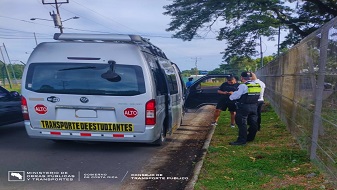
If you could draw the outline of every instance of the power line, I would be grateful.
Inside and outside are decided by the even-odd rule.
[[[0,39],[4,39],[19,40],[27,40],[36,39],[33,37],[0,37]],[[41,38],[40,36],[39,39],[52,39],[52,36],[51,38],[43,37]]]
[[[36,33],[24,31],[11,29],[5,28],[1,28],[0,26],[0,39],[11,39],[15,40],[26,39],[34,39],[37,37],[34,35],[38,34],[39,35],[39,39],[50,39],[52,38],[50,34]]]
[[[104,32],[100,31],[95,31],[91,30],[79,29],[67,27],[63,27],[66,29],[69,29],[78,31],[93,32],[105,34],[108,34],[112,32],[106,32],[102,31]]]
[[[32,34],[32,32],[17,30],[5,28],[1,28],[0,26],[0,34],[3,33],[2,35],[4,34],[15,35],[13,36],[18,35],[18,33],[28,34]],[[47,34],[41,33],[37,33],[35,34],[43,35],[48,36],[46,35],[50,36]],[[2,31],[3,30],[5,31]],[[16,33],[13,33],[14,32]]]
[[[54,29],[54,26],[47,25],[33,22],[20,19],[4,16],[0,15],[0,17],[6,18],[8,19],[17,20],[23,22],[29,23],[32,24],[36,24],[44,26],[53,27]],[[166,38],[174,39],[178,39],[180,38],[176,38],[169,36],[156,35],[146,34],[143,33],[142,36],[147,37],[155,38],[159,38],[168,39]],[[64,27],[64,28],[73,30],[89,32],[106,33],[108,34],[112,32],[99,31],[89,30],[73,28],[68,27]],[[210,38],[201,37],[197,38],[194,38],[194,40],[200,40],[213,39],[217,39],[215,38]],[[21,39],[19,38],[3,38],[6,39]],[[18,31],[20,32],[24,32],[28,33],[30,32],[22,31]],[[72,11],[69,11],[65,9],[66,11],[70,12]],[[126,26],[124,26],[130,29],[132,29]],[[94,10],[92,10],[88,8],[88,9],[92,11]],[[27,39],[32,39],[28,37]],[[106,17],[107,18],[111,20],[110,18]],[[8,29],[6,30],[10,30],[12,29]],[[81,5],[84,7],[86,6]],[[95,12],[97,13],[98,12],[94,11]],[[62,9],[64,9],[63,7]],[[101,15],[100,13],[99,15]],[[118,23],[117,21],[116,23]],[[103,24],[102,26],[104,26]],[[15,31],[14,29],[13,31]]]
[[[53,27],[54,28],[53,26],[43,24],[30,21],[20,19],[4,16],[0,15],[0,17],[1,17],[5,18],[19,21],[28,23],[33,24],[35,24],[49,27]]]
[[[71,1],[77,4],[86,9],[87,9],[95,14],[100,16],[111,21],[120,25],[131,30],[135,31],[145,37],[170,39],[174,39],[174,37],[168,36],[146,34],[146,33],[141,34],[141,33],[137,31],[114,20],[110,18],[105,16],[100,13],[81,4],[74,0]],[[112,32],[103,31],[99,31],[91,30],[81,29],[70,27],[63,27],[65,28],[73,30],[89,32],[104,33],[110,33]],[[38,24],[38,23],[33,22],[24,20],[0,15],[0,17],[16,20],[23,22],[34,24]],[[201,40],[212,39],[216,39],[215,37],[213,38],[200,37],[198,38],[194,38],[194,40]],[[111,28],[99,23],[92,20],[88,18],[88,20],[90,20],[107,28],[114,30],[114,29]],[[70,11],[62,7],[62,9],[72,13],[78,15],[77,13]],[[42,24],[39,23],[40,26],[41,25],[51,27],[55,28],[53,26]],[[180,38],[175,38],[178,39]],[[45,7],[44,5],[43,7]]]
[[[27,21],[15,18],[5,16],[1,16],[0,14],[0,17],[3,17],[8,19],[17,20],[22,22],[26,22],[28,23],[41,25],[51,27],[55,28],[53,26],[42,24],[34,23],[36,22]],[[107,33],[111,33],[109,32],[95,31],[91,30],[77,29],[76,28],[64,27],[65,28],[74,30],[83,31],[92,32]],[[14,31],[27,33],[31,33],[33,32],[29,32],[16,30],[1,28],[0,29],[1,29]],[[8,39],[13,39],[11,38],[5,38]],[[36,33],[39,34],[43,34],[41,33]]]
[[[113,29],[104,25],[93,20],[87,17],[80,14],[78,14],[69,10],[68,10],[64,8],[61,9],[64,10],[70,13],[72,13],[78,15],[82,18],[86,18],[86,20],[88,20],[92,22],[102,26],[110,30],[112,30],[118,32],[118,30]]]
[[[138,33],[139,33],[138,31],[134,29],[120,23],[100,13],[81,4],[77,2],[74,0],[72,0],[72,1],[81,6],[100,16],[104,18],[120,25],[124,27],[134,31]]]
[[[0,15],[0,17],[6,18],[9,19],[16,20],[29,23],[33,23],[33,22],[20,19],[9,17]]]

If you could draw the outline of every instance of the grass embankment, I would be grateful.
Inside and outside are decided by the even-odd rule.
[[[12,84],[10,88],[10,85],[8,84],[1,86],[3,87],[9,91],[16,91],[20,93],[21,93],[21,85],[19,84]]]
[[[238,128],[230,128],[229,112],[223,112],[214,133],[197,183],[194,188],[197,190],[213,190],[236,189],[309,189],[333,189],[331,183],[324,179],[323,175],[310,161],[306,151],[301,150],[295,140],[287,130],[285,125],[281,122],[276,114],[270,106],[265,106],[266,110],[262,115],[263,123],[261,129],[257,134],[255,142],[251,142],[244,146],[230,146],[228,143],[237,139]]]

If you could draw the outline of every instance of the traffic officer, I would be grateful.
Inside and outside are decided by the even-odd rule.
[[[251,73],[252,77],[251,78],[252,81],[259,84],[261,88],[259,100],[258,98],[258,105],[257,112],[258,118],[257,122],[258,126],[258,131],[260,131],[261,127],[261,117],[262,107],[264,103],[264,91],[266,87],[265,83],[259,79],[257,78],[255,73]]]
[[[237,110],[235,119],[237,126],[238,124],[239,132],[238,137],[236,141],[228,143],[231,145],[245,145],[246,142],[253,141],[257,132],[258,127],[257,122],[258,117],[257,114],[257,105],[260,94],[261,88],[259,84],[252,81],[250,79],[252,76],[250,72],[241,72],[241,79],[242,83],[238,87],[238,91],[232,92],[230,96],[230,100],[236,100]],[[250,125],[247,131],[247,121],[248,121]]]

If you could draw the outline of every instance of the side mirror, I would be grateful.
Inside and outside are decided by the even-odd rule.
[[[200,83],[196,86],[196,90],[200,90],[201,88],[201,83]]]

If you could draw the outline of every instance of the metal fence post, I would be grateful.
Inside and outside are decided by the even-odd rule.
[[[316,155],[318,137],[319,133],[319,129],[321,124],[321,116],[323,97],[324,85],[325,75],[325,71],[327,60],[328,41],[329,33],[329,29],[330,29],[332,25],[331,24],[327,24],[322,28],[321,32],[320,49],[319,61],[319,65],[318,76],[316,86],[315,100],[314,121],[313,120],[312,139],[311,144],[310,159],[312,160],[316,159],[317,153]]]

